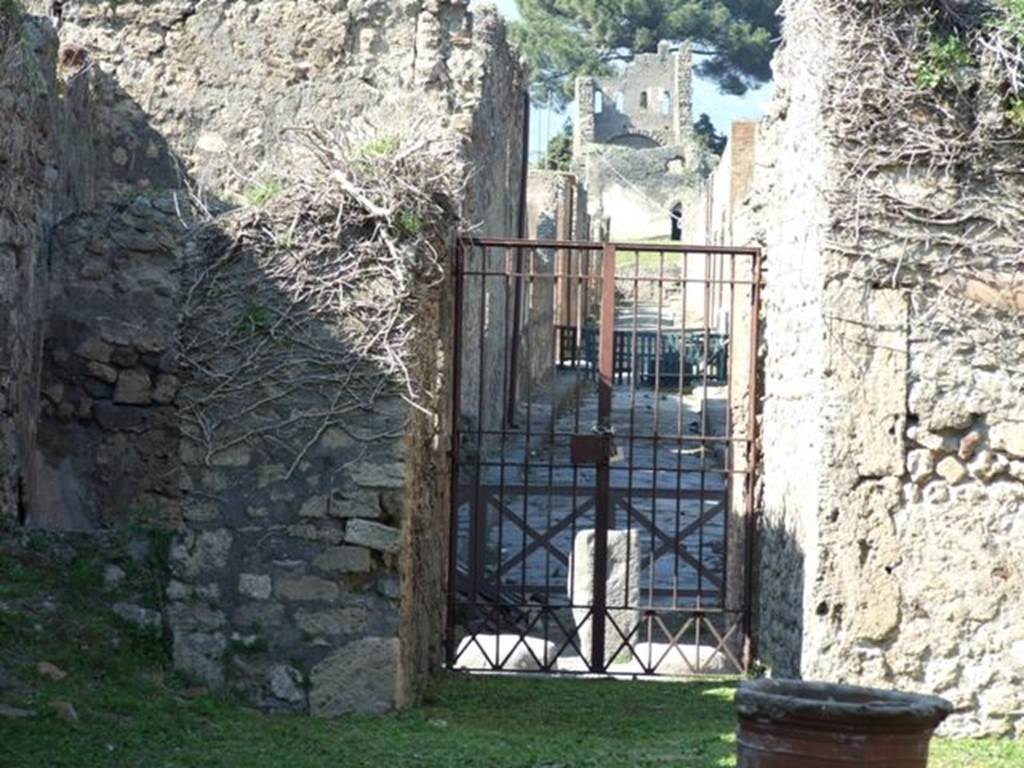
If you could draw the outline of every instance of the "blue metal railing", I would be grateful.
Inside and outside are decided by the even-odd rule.
[[[683,387],[703,383],[706,376],[708,383],[723,384],[728,380],[728,335],[700,330],[663,330],[659,331],[614,331],[613,349],[614,357],[613,375],[615,383],[621,383],[632,378],[635,362],[638,384],[654,386],[656,376],[660,376],[659,386],[678,386],[682,367]],[[584,327],[581,332],[574,326],[555,326],[558,337],[558,367],[564,369],[581,369],[591,378],[597,375],[599,348],[599,330],[595,327]],[[685,348],[680,351],[681,341],[685,336]]]

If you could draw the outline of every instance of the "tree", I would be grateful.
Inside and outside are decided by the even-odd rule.
[[[728,141],[727,137],[717,131],[710,117],[707,113],[702,113],[697,121],[693,125],[694,132],[698,137],[702,139],[708,148],[717,155],[722,156]]]
[[[571,170],[573,155],[573,122],[567,122],[563,129],[549,141],[541,166],[544,170],[563,171]]]
[[[781,0],[573,0],[517,0],[522,20],[513,25],[514,36],[533,68],[535,100],[563,106],[572,98],[575,76],[608,74],[613,61],[628,61],[634,54],[655,51],[660,40],[694,42],[696,52],[705,55],[696,68],[699,75],[717,82],[723,93],[738,94],[771,78],[770,61],[780,30],[776,12]]]

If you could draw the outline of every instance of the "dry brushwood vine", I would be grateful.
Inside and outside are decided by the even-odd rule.
[[[192,241],[185,256],[181,365],[201,385],[184,387],[181,408],[185,433],[198,443],[207,463],[216,454],[258,440],[280,447],[291,475],[311,446],[331,427],[364,441],[387,435],[357,432],[355,415],[371,413],[382,397],[401,398],[422,410],[430,407],[434,383],[415,369],[424,355],[437,350],[421,315],[434,299],[445,274],[445,247],[453,223],[452,202],[458,198],[462,178],[457,141],[441,125],[424,118],[382,128],[369,123],[348,127],[340,137],[314,127],[292,133],[296,159],[287,177],[262,184],[254,196],[261,202],[206,222]]]
[[[1020,328],[1019,292],[1024,291],[1020,270],[1024,255],[1024,126],[1013,120],[1010,111],[1024,93],[1024,4],[1018,0],[974,3],[945,0],[855,0],[822,4],[807,12],[833,14],[826,27],[837,32],[833,60],[846,69],[831,72],[827,120],[845,165],[835,181],[832,199],[839,213],[832,243],[835,252],[850,258],[867,283],[919,287],[931,309],[939,297],[947,306],[937,315],[949,315],[949,302],[962,300],[974,282],[992,287],[999,298],[989,302],[961,301],[956,322],[980,323],[991,328],[1008,323]]]

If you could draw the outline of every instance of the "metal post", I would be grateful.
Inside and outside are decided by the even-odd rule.
[[[610,511],[610,480],[609,457],[606,452],[596,467],[594,568],[591,670],[596,673],[602,673],[606,670],[605,655],[605,636],[607,601],[607,576],[608,534]],[[611,430],[611,418],[614,368],[615,290],[616,247],[607,243],[603,248],[602,267],[602,302],[600,326],[598,414],[597,430],[607,432]]]

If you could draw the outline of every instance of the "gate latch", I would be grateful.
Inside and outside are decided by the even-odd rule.
[[[608,464],[617,451],[614,444],[614,431],[611,427],[594,426],[593,434],[585,435],[573,435],[570,441],[571,463],[578,465],[589,465]]]

